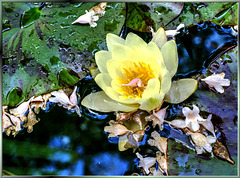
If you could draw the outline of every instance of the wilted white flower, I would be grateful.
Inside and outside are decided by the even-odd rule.
[[[77,23],[84,24],[89,24],[91,28],[92,27],[96,27],[97,25],[96,21],[98,21],[100,16],[103,16],[105,14],[105,10],[106,6],[107,3],[101,3],[96,6],[92,7],[89,11],[85,10],[85,14],[81,15],[78,19],[71,23],[73,24]]]
[[[214,136],[216,139],[215,130],[214,132],[214,127],[211,121],[212,115],[213,114],[210,114],[207,119],[203,120],[205,121],[200,121],[199,124],[203,125],[205,129],[206,129],[211,132]]]
[[[160,130],[164,129],[163,128],[162,124],[163,124],[166,113],[166,109],[167,111],[168,105],[166,108],[160,109],[160,110],[156,112],[153,110],[153,114],[147,117],[145,117],[145,120],[148,121],[153,121],[153,122],[152,124],[155,129],[156,125],[158,125]]]
[[[119,124],[113,120],[112,119],[109,123],[110,126],[106,126],[104,127],[104,131],[109,133],[111,134],[107,137],[115,137],[117,136],[127,134],[125,133],[130,132],[124,125],[120,124]]]
[[[24,102],[21,104],[16,108],[11,109],[9,110],[11,114],[15,115],[16,116],[22,118],[20,117],[25,116],[23,115],[27,112],[29,104],[33,98],[33,97],[28,100],[29,101]]]
[[[137,152],[136,154],[137,158],[138,158],[140,159],[138,167],[141,167],[145,170],[146,174],[149,174],[150,170],[149,172],[149,168],[153,166],[156,162],[156,158],[154,157],[147,157],[143,158],[143,156]]]
[[[161,137],[159,133],[157,131],[153,131],[151,134],[151,135],[153,138],[154,139],[149,139],[148,142],[151,146],[155,146],[163,153],[165,154],[163,155],[166,155],[167,149],[167,138],[165,137]]]
[[[187,118],[185,120],[186,126],[188,126],[191,130],[196,131],[198,130],[200,126],[199,127],[199,122],[197,121],[205,121],[199,114],[199,108],[195,105],[193,105],[193,110],[189,109],[191,108],[186,107],[185,106],[182,110],[183,115]]]
[[[207,137],[200,133],[192,133],[190,134],[191,138],[196,146],[195,148],[197,152],[197,154],[201,154],[206,151],[208,152],[212,152],[212,148],[211,144],[215,142],[216,142],[216,138],[211,136],[207,136]]]
[[[223,93],[224,91],[223,85],[224,86],[229,86],[230,84],[230,80],[228,79],[224,79],[225,75],[225,73],[217,74],[213,73],[215,74],[212,74],[212,75],[205,78],[206,79],[200,79],[203,81],[207,83],[210,87],[214,87],[219,93]]]

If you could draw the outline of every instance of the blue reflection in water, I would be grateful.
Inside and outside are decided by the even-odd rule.
[[[49,159],[53,161],[58,161],[64,163],[70,162],[71,158],[71,155],[68,153],[62,151],[58,151],[54,153],[50,156],[50,158]]]
[[[93,175],[124,175],[124,174],[128,169],[128,162],[120,158],[119,154],[109,154],[111,153],[103,152],[105,153],[101,153],[94,156],[89,166],[89,169]]]
[[[54,148],[69,149],[70,145],[70,138],[67,136],[63,135],[59,135],[54,137],[49,141],[49,147]]]
[[[79,160],[72,166],[73,167],[69,169],[65,169],[61,171],[60,171],[58,175],[65,176],[71,175],[74,176],[80,176],[84,175],[84,161],[80,160]]]

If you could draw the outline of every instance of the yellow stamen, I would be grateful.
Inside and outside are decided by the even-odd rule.
[[[131,98],[141,98],[144,91],[147,85],[149,80],[156,77],[156,75],[151,68],[149,64],[148,66],[145,62],[141,61],[137,61],[139,62],[133,62],[133,65],[128,65],[133,67],[122,67],[122,72],[125,77],[125,79],[121,78],[117,78],[119,83],[117,91],[122,94],[122,97],[126,99]],[[133,81],[138,81],[135,79],[139,79],[139,83],[141,83],[141,85],[133,84],[131,85],[131,81],[133,83]]]

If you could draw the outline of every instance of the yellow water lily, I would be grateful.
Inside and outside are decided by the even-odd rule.
[[[179,103],[188,98],[197,88],[197,81],[193,79],[180,79],[182,80],[172,82],[172,78],[176,73],[178,65],[178,60],[177,47],[174,40],[167,41],[167,37],[163,28],[160,28],[154,36],[151,42],[147,43],[134,33],[129,33],[125,40],[114,34],[108,34],[106,39],[107,43],[108,51],[103,50],[96,53],[95,56],[96,63],[100,72],[94,79],[103,91],[92,93],[83,99],[82,104],[83,105],[91,109],[103,112],[120,111],[128,112],[138,109],[146,110],[148,112],[160,106],[163,100],[170,103]]]

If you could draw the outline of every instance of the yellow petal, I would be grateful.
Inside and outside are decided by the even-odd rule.
[[[157,45],[153,42],[149,42],[151,43],[148,43],[146,50],[148,51],[148,55],[154,58],[155,60],[156,58],[161,65],[162,65],[163,62],[164,64],[164,60],[161,52]]]
[[[125,78],[125,76],[123,74],[121,68],[122,70],[122,61],[114,60],[116,59],[110,59],[112,60],[108,60],[107,63],[107,69],[109,74],[112,79],[121,78]]]
[[[125,112],[129,112],[137,109],[139,107],[136,105],[130,105],[122,104],[113,100],[106,95],[104,91],[99,91],[101,92],[92,93],[88,95],[82,100],[81,104],[86,107],[97,111],[104,112],[121,111]]]
[[[105,91],[108,96],[112,99],[118,102],[125,104],[137,104],[138,99],[137,98],[133,98],[125,99],[121,97],[121,95],[114,90],[113,89],[112,87],[106,87],[106,90]]]
[[[119,136],[118,147],[119,151],[124,151],[128,149],[124,147],[128,141],[128,137],[126,136],[129,134],[124,134],[126,135]]]
[[[143,110],[145,110],[149,112],[154,109],[158,107],[161,103],[163,99],[164,95],[162,94],[155,94],[150,97],[150,98],[139,100],[140,104],[141,104],[139,108]]]
[[[194,93],[197,88],[198,84],[198,82],[196,80],[187,78],[188,79],[181,79],[177,81],[173,81],[171,87],[169,91],[165,96],[165,100],[166,102],[176,104],[181,102],[187,99],[190,95]]]
[[[129,33],[126,38],[125,45],[129,47],[137,46],[138,47],[146,47],[147,45],[147,43],[141,38],[137,35],[133,33]]]
[[[108,50],[111,52],[112,50],[112,45],[115,44],[120,44],[124,45],[125,44],[125,40],[114,34],[109,34],[111,33],[107,34],[106,38]]]
[[[135,54],[136,55],[132,50],[132,49],[126,46],[119,44],[114,44],[112,45],[112,49],[111,54],[112,52],[112,58],[118,60],[129,60],[133,58],[134,58]]]
[[[150,97],[155,94],[158,94],[160,91],[160,82],[158,78],[153,78],[155,79],[150,79],[148,82],[147,88],[145,89],[142,95],[142,99],[145,99]]]
[[[169,71],[168,72],[165,68],[165,70],[161,70],[160,73],[161,88],[160,91],[165,94],[168,92],[171,87],[171,77]]]
[[[159,28],[155,35],[154,35],[152,40],[160,49],[167,41],[167,39],[166,34],[163,28]]]
[[[97,83],[101,89],[105,91],[106,89],[106,87],[110,87],[111,85],[111,80],[112,80],[108,73],[102,73],[98,74],[95,78],[96,83]]]
[[[171,40],[167,42],[162,46],[161,50],[164,62],[168,71],[169,71],[171,77],[173,77],[175,74],[177,70],[178,64],[178,59],[177,48],[176,44],[174,40]]]
[[[106,51],[102,51],[104,50],[97,52],[95,55],[95,57],[96,63],[101,73],[107,73],[107,69],[106,65],[107,61],[111,59],[112,57],[110,52]]]

